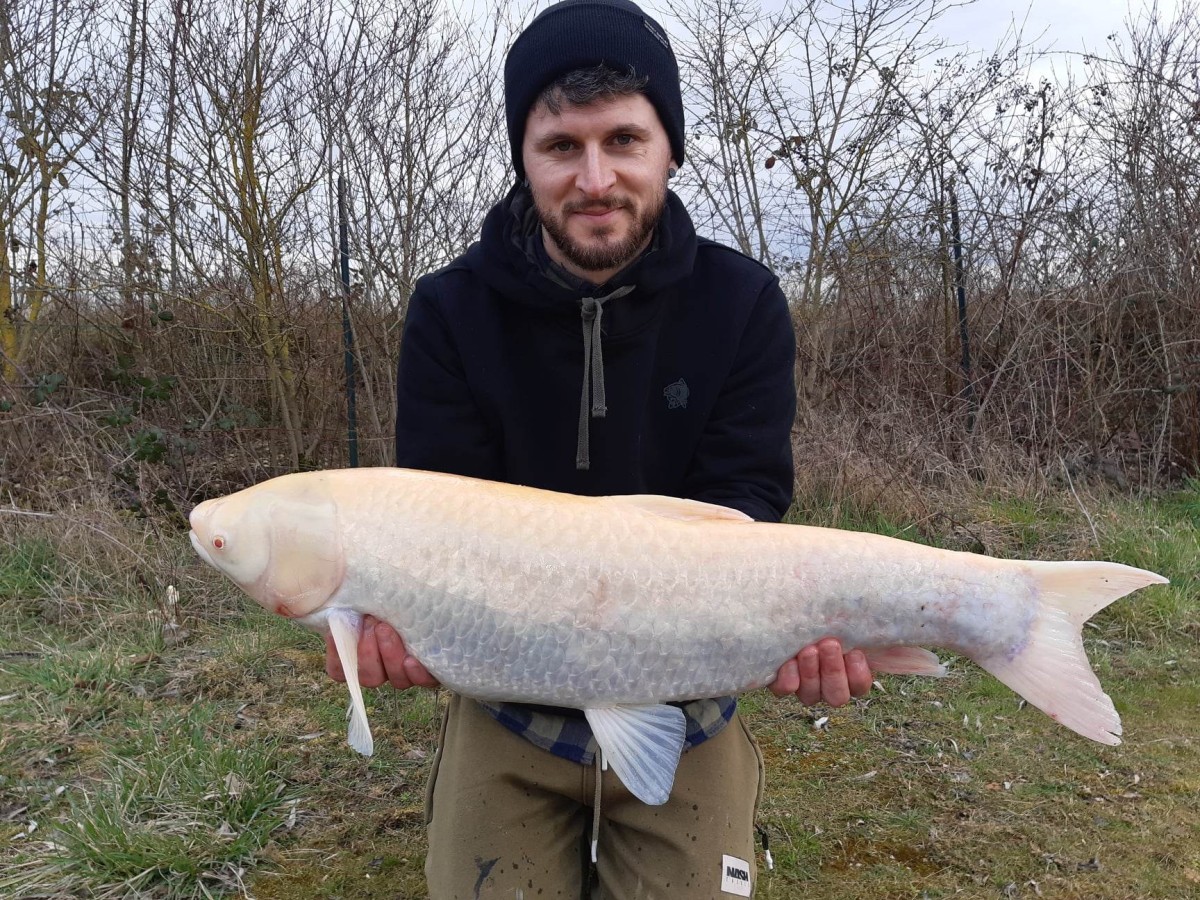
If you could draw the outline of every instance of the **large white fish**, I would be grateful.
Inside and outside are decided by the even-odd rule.
[[[661,496],[584,497],[442,474],[388,467],[289,474],[196,506],[191,515],[191,540],[197,552],[265,608],[333,636],[351,692],[350,744],[368,756],[373,748],[357,674],[356,642],[363,613],[394,625],[410,650],[443,684],[470,697],[582,708],[605,758],[630,790],[649,804],[667,801],[684,738],[684,718],[672,701],[743,692],[769,683],[780,665],[802,647],[828,634],[865,651],[873,670],[904,674],[945,674],[929,645],[964,654],[1066,727],[1101,743],[1119,744],[1120,718],[1087,662],[1080,633],[1085,619],[1130,591],[1167,580],[1150,572],[1114,563],[1013,561],[939,549],[867,533],[757,522],[724,507]]]

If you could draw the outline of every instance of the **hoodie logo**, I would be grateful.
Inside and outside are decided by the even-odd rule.
[[[686,408],[689,396],[689,388],[682,377],[675,382],[664,387],[663,394],[667,401],[667,409],[677,409]]]

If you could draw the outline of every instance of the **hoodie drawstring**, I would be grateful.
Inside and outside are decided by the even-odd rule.
[[[603,304],[609,300],[630,294],[634,289],[634,285],[625,285],[602,297],[583,297],[581,301],[581,318],[584,347],[584,362],[578,433],[576,467],[579,471],[590,469],[590,434],[589,421],[591,417],[603,418],[607,413],[602,348],[602,329]]]

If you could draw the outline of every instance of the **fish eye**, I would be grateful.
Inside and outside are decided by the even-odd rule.
[[[222,536],[217,536],[213,537],[212,544],[215,549],[220,550],[224,548],[225,544],[225,540]]]

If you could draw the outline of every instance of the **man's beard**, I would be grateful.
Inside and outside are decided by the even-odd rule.
[[[599,272],[622,268],[634,259],[657,226],[665,206],[666,194],[665,188],[638,214],[634,215],[626,237],[616,242],[607,240],[579,243],[567,231],[566,222],[572,214],[581,210],[597,211],[603,209],[632,208],[628,198],[615,196],[599,201],[578,201],[567,204],[560,216],[540,203],[537,194],[533,193],[535,209],[542,226],[566,259],[585,272]],[[606,227],[592,231],[593,237],[606,236],[612,229]]]

